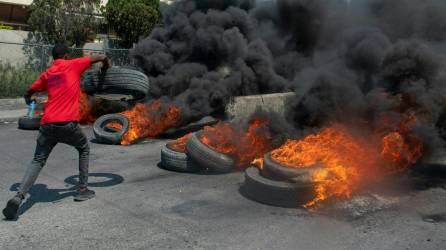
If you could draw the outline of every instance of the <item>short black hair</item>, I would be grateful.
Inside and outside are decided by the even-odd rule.
[[[65,55],[69,53],[69,48],[64,44],[57,44],[53,47],[52,54],[54,60],[59,59],[63,59]]]

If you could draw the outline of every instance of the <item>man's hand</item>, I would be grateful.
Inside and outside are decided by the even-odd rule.
[[[35,91],[31,88],[27,90],[24,95],[24,98],[27,105],[30,105],[33,101],[37,103],[37,98],[34,96],[33,95],[37,92]]]
[[[111,64],[111,60],[110,62],[109,58],[106,58],[102,63],[101,71],[103,72],[103,73],[107,71],[107,69],[108,69],[112,66]]]
[[[111,67],[111,63],[109,59],[106,55],[102,54],[98,54],[96,55],[90,56],[92,64],[99,62],[102,62],[102,66],[101,71],[104,72],[109,68]]]

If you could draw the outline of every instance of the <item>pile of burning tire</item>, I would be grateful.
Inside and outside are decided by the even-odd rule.
[[[187,135],[175,141],[167,143],[161,150],[161,166],[167,170],[192,173],[197,172],[203,172],[217,174],[222,174],[244,169],[245,181],[240,191],[246,197],[258,202],[270,205],[285,207],[298,207],[303,205],[315,198],[314,186],[311,180],[311,172],[316,168],[290,168],[273,160],[270,153],[265,154],[263,161],[263,168],[249,164],[246,166],[238,166],[236,159],[227,154],[218,152],[204,142],[201,136],[202,131],[196,133]]]
[[[216,152],[200,141],[196,133],[185,136],[175,141],[166,144],[161,151],[161,164],[165,169],[182,172],[195,172],[204,171],[214,173],[227,173],[233,171],[235,167],[235,161],[227,155]]]
[[[100,117],[104,115],[119,113],[130,109],[138,103],[143,102],[147,97],[149,90],[149,79],[145,74],[134,68],[118,67],[112,67],[105,72],[95,69],[87,71],[84,75],[81,84],[82,93],[80,99],[80,122],[84,124],[92,124]],[[110,134],[104,133],[104,137],[110,136]],[[123,120],[115,117],[115,120]],[[105,137],[105,141],[109,140]]]
[[[299,139],[289,139],[281,145],[273,146],[269,129],[269,122],[256,119],[249,122],[249,127],[244,130],[238,130],[231,124],[221,123],[167,144],[161,152],[161,163],[164,168],[176,171],[189,172],[202,171],[216,173],[226,173],[238,170],[245,170],[245,181],[240,191],[248,198],[266,204],[285,207],[313,207],[330,198],[350,198],[357,192],[371,184],[378,183],[388,177],[397,175],[405,171],[419,160],[423,151],[422,144],[411,136],[403,137],[404,129],[386,134],[372,134],[368,136],[356,136],[347,126],[336,124]],[[407,120],[401,123],[406,124]]]

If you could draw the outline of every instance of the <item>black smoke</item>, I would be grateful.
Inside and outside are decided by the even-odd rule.
[[[438,143],[445,114],[446,74],[444,61],[446,52],[446,2],[441,0],[357,0],[351,1],[335,0],[275,0],[267,1],[231,0],[219,1],[184,0],[175,2],[164,14],[164,25],[136,45],[132,53],[137,65],[149,75],[152,86],[150,92],[152,98],[167,98],[182,108],[184,123],[207,115],[221,113],[233,96],[296,91],[296,99],[289,105],[291,110],[286,120],[300,131],[323,127],[335,122],[358,123],[370,126],[381,126],[379,116],[384,113],[394,117],[395,122],[414,113],[423,118],[411,129],[426,141]]]

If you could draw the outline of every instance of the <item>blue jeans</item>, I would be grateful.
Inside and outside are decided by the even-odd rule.
[[[34,158],[29,166],[21,183],[18,193],[20,195],[25,196],[29,189],[35,182],[41,170],[44,166],[53,148],[59,143],[67,144],[76,148],[79,153],[79,188],[86,188],[88,184],[88,179],[89,157],[90,150],[87,138],[82,131],[77,122],[63,122],[61,123],[53,123],[42,125],[40,128]]]

